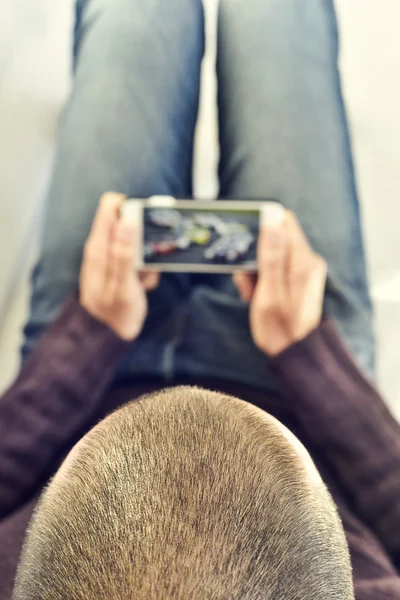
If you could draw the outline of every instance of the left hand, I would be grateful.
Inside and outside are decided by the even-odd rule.
[[[139,274],[135,269],[136,262],[137,232],[135,225],[120,220],[120,209],[125,198],[122,194],[106,193],[101,199],[88,240],[85,245],[83,262],[80,278],[80,303],[91,315],[107,325],[124,340],[131,341],[140,335],[148,310],[146,292],[158,286],[160,275],[153,272]]]

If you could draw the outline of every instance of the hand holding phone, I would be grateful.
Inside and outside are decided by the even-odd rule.
[[[80,301],[84,308],[94,317],[107,325],[123,339],[130,341],[136,338],[140,333],[147,314],[147,304],[146,291],[158,287],[159,273],[140,273],[135,269],[137,246],[137,230],[133,223],[120,218],[120,210],[125,198],[122,194],[108,193],[101,198],[89,237],[85,245],[80,278]]]
[[[278,355],[294,343],[303,339],[319,326],[322,316],[324,295],[327,273],[327,262],[312,250],[296,218],[291,212],[287,211],[284,225],[279,227],[262,227],[258,249],[259,272],[258,277],[245,273],[235,273],[234,279],[243,300],[250,303],[250,322],[252,334],[255,344],[265,353],[272,356]]]

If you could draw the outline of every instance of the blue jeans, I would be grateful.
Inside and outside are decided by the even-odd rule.
[[[375,370],[371,304],[368,291],[358,203],[350,145],[337,65],[338,51],[337,27],[332,0],[220,0],[217,71],[221,153],[220,182],[222,198],[276,199],[296,213],[313,246],[329,263],[329,276],[324,312],[334,317],[355,358],[370,375]],[[190,198],[194,130],[197,117],[201,61],[204,49],[204,18],[201,0],[78,0],[75,39],[75,83],[63,116],[56,162],[47,200],[39,264],[34,270],[30,317],[25,329],[24,356],[31,350],[70,292],[77,289],[82,251],[100,195],[110,189],[141,198],[160,193]],[[180,375],[223,378],[272,390],[274,386],[265,358],[252,343],[248,319],[248,307],[241,302],[229,276],[199,277],[182,274],[164,274],[159,289],[150,295],[149,315],[140,339],[136,340],[119,374],[123,377],[156,376],[169,381]]]

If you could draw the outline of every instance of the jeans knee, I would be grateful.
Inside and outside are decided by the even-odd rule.
[[[190,18],[198,19],[200,17],[204,18],[203,0],[92,0],[76,0],[75,10],[76,18],[76,25],[78,29],[87,22],[93,23],[97,19],[109,12],[115,15],[120,15],[121,21],[129,25],[130,22],[134,26],[139,22],[140,24],[153,22],[155,24],[159,21],[163,28],[170,22],[177,23],[187,23]]]
[[[287,34],[295,28],[307,28],[310,35],[316,32],[327,24],[336,29],[336,14],[333,0],[247,0],[244,4],[243,0],[220,0],[219,9],[220,21],[234,22],[239,24],[243,27],[247,26],[272,29],[276,27],[283,30],[288,29]],[[292,41],[291,37],[286,37],[287,44]]]
[[[204,47],[204,12],[202,0],[77,0],[74,39],[74,68],[75,68],[83,41],[89,32],[96,30],[99,34],[94,36],[97,40],[102,36],[104,41],[116,40],[118,46],[128,46],[136,39],[136,45],[143,43],[144,51],[167,43],[173,48],[179,45],[186,47],[199,44]],[[122,38],[127,40],[123,44]]]

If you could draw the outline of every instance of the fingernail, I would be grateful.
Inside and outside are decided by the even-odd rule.
[[[285,217],[285,209],[280,204],[271,202],[267,204],[262,208],[261,212],[261,216],[260,223],[261,227],[278,228],[282,227],[284,225]]]
[[[112,192],[106,192],[108,193],[104,194],[102,199],[105,206],[109,208],[117,208],[121,201],[120,197],[116,194]]]

